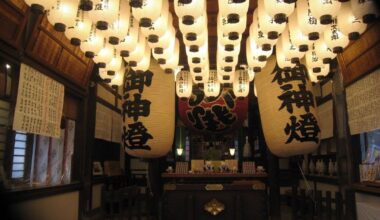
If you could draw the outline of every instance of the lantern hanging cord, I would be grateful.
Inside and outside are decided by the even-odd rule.
[[[297,163],[298,167],[302,176],[303,180],[305,183],[305,185],[307,192],[311,192],[312,191],[310,186],[301,167],[298,161]],[[314,205],[314,208],[316,208],[316,202],[314,196],[315,196],[315,192],[313,192],[310,198],[311,198],[312,201]]]

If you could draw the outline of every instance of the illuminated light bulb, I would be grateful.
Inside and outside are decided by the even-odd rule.
[[[184,36],[186,36],[186,34],[191,33],[200,34],[203,30],[203,28],[207,26],[207,14],[203,14],[205,15],[200,16],[194,20],[194,23],[190,25],[187,25],[182,22],[182,17],[179,18],[179,28],[183,35]]]
[[[297,47],[298,47],[300,52],[305,52],[309,50],[309,47],[310,49],[312,45],[312,41],[309,40],[308,36],[304,34],[301,30],[298,25],[298,20],[297,13],[295,12],[291,15],[290,15],[288,20],[289,22],[288,24],[289,28],[290,38],[293,44]]]
[[[129,5],[127,1],[120,1],[120,3],[118,11],[117,19],[109,24],[108,35],[110,44],[115,45],[119,44],[119,41],[123,39],[128,33],[129,26],[130,20],[130,9]]]
[[[179,43],[177,38],[176,41],[174,53],[171,54],[170,58],[167,59],[165,64],[159,66],[165,71],[165,73],[171,74],[169,73],[174,73],[175,69],[178,67],[179,63]]]
[[[148,47],[145,37],[140,33],[139,32],[138,44],[137,42],[136,48],[132,51],[130,52],[128,57],[123,57],[126,62],[128,62],[128,65],[132,67],[135,67],[140,60],[142,60],[143,57],[145,53],[145,48]]]
[[[66,27],[74,26],[75,24],[75,20],[79,2],[78,0],[55,0],[53,4],[51,6],[48,11],[48,15],[47,17],[49,22],[53,25],[55,30],[59,32],[64,32],[66,29]]]
[[[232,21],[236,19],[236,15],[242,16],[246,16],[249,6],[249,1],[247,0],[242,1],[226,0],[218,0],[219,10],[219,12],[222,17],[226,17],[227,19],[232,20]]]
[[[51,7],[54,2],[50,0],[25,0],[25,3],[29,6],[31,7],[31,11],[34,13],[38,14],[42,14],[44,10],[47,10],[51,8]]]
[[[341,3],[337,0],[309,0],[309,2],[311,14],[320,20],[321,24],[325,25],[327,24],[331,24],[333,20],[333,18],[337,15],[340,8],[341,7]]]
[[[88,19],[87,12],[84,11],[78,8],[75,20],[75,24],[72,26],[67,27],[65,33],[66,37],[70,40],[71,44],[75,46],[79,46],[83,40],[87,39],[89,36],[91,31],[92,21]]]
[[[333,53],[332,49],[328,47],[324,40],[324,39],[323,35],[322,38],[321,38],[314,43],[315,53],[316,51],[316,56],[322,59],[323,63],[326,64],[330,63],[337,55],[336,53]]]
[[[320,20],[313,16],[309,8],[309,0],[297,0],[296,6],[297,6],[295,11],[297,16],[297,18],[298,26],[303,33],[304,34],[308,36],[309,40],[314,40],[312,41],[319,39],[319,35],[326,29],[326,25],[321,25]]]
[[[147,46],[146,45],[144,54],[142,58],[142,59],[137,62],[136,66],[135,66],[130,67],[136,72],[144,72],[148,70],[150,65],[151,57],[151,51],[149,47]]]
[[[100,66],[98,67],[106,67],[106,64],[112,61],[113,55],[114,50],[106,41],[104,37],[104,42],[102,47],[96,55],[95,55],[93,59],[95,63],[96,63]]]
[[[372,0],[350,0],[351,4],[352,12],[355,16],[356,17],[363,20],[364,23],[368,24],[374,22],[379,15],[378,5],[375,4],[377,4],[376,1]]]
[[[267,51],[272,50],[273,45],[275,45],[278,39],[269,39],[267,35],[267,34],[262,31],[261,31],[258,20],[258,13],[257,9],[255,9],[253,15],[253,21],[251,25],[249,30],[249,34],[251,38],[255,39],[255,41],[263,50]]]
[[[343,2],[341,6],[341,8],[337,16],[339,30],[345,35],[348,36],[349,40],[357,40],[360,36],[366,29],[367,25],[363,22],[362,18],[356,18],[351,9],[351,3],[349,2]]]
[[[124,82],[125,68],[121,68],[120,70],[116,72],[114,77],[112,78],[110,83],[109,83],[111,87],[116,88],[123,85]]]
[[[207,79],[207,81],[204,85],[204,92],[206,97],[216,97],[219,95],[220,91],[220,84],[218,81],[218,75],[216,70],[210,70],[209,75]]]
[[[177,74],[176,79],[176,93],[179,98],[188,98],[190,97],[192,93],[192,89],[193,81],[191,75],[189,71],[181,71]]]
[[[240,97],[244,97],[248,96],[249,90],[249,79],[247,71],[243,70],[239,70],[235,72],[235,75],[233,85],[233,91],[235,96]]]
[[[266,0],[262,3],[264,3],[264,8],[268,15],[274,18],[275,22],[280,23],[286,22],[286,18],[293,13],[295,5],[295,3],[288,3],[283,0]]]
[[[260,28],[263,33],[267,34],[269,39],[277,39],[279,36],[283,31],[286,25],[284,22],[280,24],[275,22],[273,17],[272,17],[265,11],[264,6],[264,0],[258,0],[257,15]]]
[[[169,4],[167,0],[164,0],[162,4],[162,12],[161,14],[156,20],[152,21],[150,26],[146,27],[140,27],[141,33],[147,37],[148,41],[149,42],[156,43],[160,40],[158,39],[163,36],[167,30],[168,29],[168,25],[171,25],[171,23],[167,23],[173,19],[168,18],[170,17],[168,16],[172,16],[169,12]]]
[[[163,5],[163,0],[144,0],[144,2],[140,7],[136,7],[132,6],[132,12],[134,16],[139,22],[140,27],[150,27],[153,21],[155,21],[161,14],[162,9]]]
[[[311,70],[315,73],[319,73],[321,70],[321,66],[323,65],[323,61],[319,56],[318,58],[317,54],[315,50],[315,47],[313,46],[314,47],[310,50],[306,52],[305,57],[306,63],[306,67]]]
[[[238,22],[230,23],[226,17],[222,17],[219,12],[217,18],[217,25],[220,29],[224,35],[228,35],[229,39],[233,40],[238,38],[238,35],[243,33],[244,32],[246,28],[247,18],[246,16],[240,16],[240,18]]]
[[[349,44],[349,40],[348,37],[341,33],[338,27],[337,21],[336,17],[333,22],[329,27],[324,33],[324,42],[325,40],[327,46],[332,49],[334,53],[342,53],[344,48]]]
[[[231,156],[234,156],[235,154],[235,148],[229,148],[229,152]]]
[[[131,51],[133,51],[136,47],[138,42],[139,36],[139,29],[137,20],[135,20],[130,14],[129,23],[130,23],[126,36],[120,40],[119,44],[115,45],[115,47],[119,52],[120,50],[120,56],[123,57],[128,57]]]
[[[277,65],[282,69],[287,70],[291,70],[297,64],[292,63],[290,58],[286,57],[282,49],[281,41],[278,41],[276,45],[276,55]]]
[[[89,18],[95,23],[97,28],[100,30],[107,30],[109,25],[110,25],[115,21],[118,19],[119,4],[119,0],[106,0],[108,1],[100,0],[93,0],[93,5],[94,5],[93,9],[89,11]]]
[[[206,6],[206,1],[204,0],[193,0],[189,3],[184,4],[179,0],[174,0],[174,9],[176,14],[179,18],[181,23],[186,25],[190,25],[194,24],[194,23],[197,18],[207,14],[206,12],[205,14]]]
[[[97,30],[94,24],[91,27],[91,29],[89,37],[80,44],[80,49],[84,52],[86,57],[91,58],[92,58],[102,49],[104,42],[104,37],[101,33],[101,31]]]
[[[291,40],[289,30],[287,25],[279,40],[280,41],[281,41],[282,48],[283,54],[284,52],[285,57],[290,58],[291,62],[296,64],[300,62],[300,60],[304,55],[305,54],[304,52],[300,52],[298,47],[295,46]]]

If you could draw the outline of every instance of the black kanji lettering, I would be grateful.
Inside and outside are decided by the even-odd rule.
[[[141,73],[137,73],[133,71],[129,71],[126,76],[126,80],[124,89],[124,93],[126,93],[129,91],[136,89],[140,92],[138,93],[142,93],[144,89],[144,86],[148,86],[148,88],[151,84],[153,76],[153,73],[149,71],[148,71]]]
[[[279,96],[278,97],[282,102],[282,103],[279,109],[280,110],[286,107],[289,113],[293,113],[293,104],[295,104],[298,108],[303,107],[305,108],[305,111],[309,112],[310,110],[310,106],[314,107],[314,99],[313,95],[311,91],[306,90],[306,86],[303,84],[298,84],[299,90],[299,91],[294,90],[290,90],[294,88],[293,87],[290,83],[280,87],[283,91],[283,93]]]
[[[153,139],[153,136],[147,132],[147,130],[144,125],[140,122],[136,122],[136,123],[128,125],[129,129],[127,129],[124,125],[123,130],[123,134],[122,138],[125,146],[130,149],[134,150],[138,149],[145,150],[151,150],[150,146],[146,145],[146,143],[149,139]]]
[[[125,115],[127,115],[129,117],[133,117],[133,121],[137,121],[139,116],[143,116],[145,117],[149,116],[150,112],[150,106],[151,102],[148,100],[141,100],[141,94],[137,93],[135,94],[134,95],[134,100],[130,100],[128,99],[123,103],[123,116],[125,120]],[[126,94],[127,99],[129,96],[129,94]]]
[[[287,139],[286,143],[292,142],[294,138],[295,139],[301,142],[312,141],[316,143],[320,142],[319,141],[318,135],[320,131],[317,121],[315,117],[312,113],[307,113],[300,116],[301,120],[297,121],[297,119],[295,116],[291,116],[290,119],[290,123],[287,123],[287,124],[284,130],[287,135],[289,135],[288,139]]]

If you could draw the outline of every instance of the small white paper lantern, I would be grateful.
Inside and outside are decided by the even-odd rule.
[[[339,30],[345,35],[348,36],[349,40],[357,40],[360,36],[366,29],[367,25],[363,22],[362,18],[356,18],[351,9],[351,3],[349,2],[343,2],[341,6],[341,8],[337,16]]]
[[[279,36],[283,31],[286,25],[286,23],[284,22],[280,24],[281,23],[276,23],[273,17],[272,17],[265,11],[264,6],[264,0],[258,0],[258,6],[257,10],[258,16],[258,20],[260,27],[260,28],[262,32],[267,34],[269,39],[277,39]]]
[[[135,49],[137,45],[139,37],[139,29],[137,20],[134,19],[132,15],[130,15],[129,20],[129,26],[127,34],[124,38],[120,40],[119,44],[115,45],[115,47],[119,52],[120,50],[120,56],[125,57],[129,56],[129,53]]]
[[[226,17],[233,20],[235,17],[236,19],[236,15],[245,16],[247,13],[249,6],[249,1],[247,0],[238,1],[224,0],[218,0],[219,9],[219,13],[220,13],[222,17]]]
[[[240,97],[244,97],[248,96],[249,90],[249,79],[247,71],[243,70],[239,70],[235,72],[235,75],[233,85],[233,91],[235,96]]]
[[[315,73],[319,73],[321,70],[321,66],[323,65],[323,61],[319,56],[318,58],[317,54],[315,50],[315,47],[313,46],[314,47],[310,50],[306,52],[305,57],[306,63],[306,67],[311,70]]]
[[[289,70],[296,66],[296,64],[291,62],[291,61],[290,57],[286,57],[285,54],[282,49],[283,48],[281,44],[283,43],[280,41],[278,41],[276,45],[276,56],[277,64],[280,68],[285,70]]]
[[[191,33],[200,34],[203,30],[203,28],[207,26],[207,14],[204,14],[204,15],[197,17],[192,24],[187,24],[183,23],[183,17],[179,17],[179,23],[178,21],[180,31],[181,31],[184,36],[186,36],[186,34]]]
[[[174,8],[175,12],[180,19],[180,22],[183,24],[192,25],[197,18],[201,16],[207,14],[205,13],[206,7],[206,1],[204,0],[193,0],[188,3],[182,3],[177,0],[174,0]]]
[[[192,80],[191,75],[189,71],[181,71],[177,74],[176,79],[176,93],[179,98],[188,98],[191,96],[192,90]]]
[[[238,22],[229,22],[229,21],[226,17],[222,17],[219,12],[219,14],[217,16],[217,25],[225,36],[227,34],[230,39],[234,39],[238,38],[238,35],[243,33],[245,31],[246,27],[247,20],[247,16],[240,16]]]
[[[295,46],[299,48],[299,51],[304,52],[306,52],[312,46],[312,42],[314,41],[310,41],[308,36],[303,33],[299,27],[298,22],[298,17],[296,12],[293,13],[293,14],[289,16],[289,22],[288,24],[289,28],[290,38],[292,42]]]
[[[118,44],[120,40],[122,40],[128,33],[131,13],[130,15],[130,7],[127,1],[120,1],[117,17],[113,22],[109,23],[109,27],[107,33],[108,31],[109,42],[114,45]]]
[[[351,0],[351,5],[352,11],[355,16],[356,17],[363,20],[364,23],[369,24],[367,23],[372,23],[379,15],[379,10],[375,0]]]
[[[272,49],[272,48],[276,43],[278,39],[279,38],[273,39],[269,39],[267,33],[264,33],[260,28],[258,20],[258,11],[259,10],[255,9],[253,15],[253,20],[249,30],[250,37],[253,38],[258,45],[264,49],[262,50],[268,51]]]
[[[170,44],[168,48],[163,49],[162,53],[157,53],[157,51],[153,50],[152,54],[154,58],[158,61],[158,64],[165,64],[166,62],[166,60],[170,59],[170,58],[175,52],[176,47],[179,47],[176,45],[179,45],[179,42],[177,38],[174,39]]]
[[[104,67],[105,67],[107,63],[108,63],[112,60],[114,52],[114,50],[112,46],[106,42],[106,39],[104,38],[103,46],[102,47],[99,51],[95,56],[93,59],[96,64],[97,62],[99,66]]]
[[[132,12],[134,17],[139,21],[139,25],[142,27],[150,27],[153,21],[154,21],[161,15],[161,11],[163,6],[163,0],[145,0],[138,6],[134,5],[130,5],[132,6]]]
[[[220,91],[220,83],[219,83],[217,75],[218,75],[216,70],[210,70],[209,73],[209,77],[208,75],[207,81],[204,86],[204,92],[206,97],[216,97],[219,95]]]
[[[125,68],[122,68],[120,69],[116,72],[114,77],[112,78],[110,83],[109,83],[111,87],[118,87],[123,85],[123,83],[125,72],[126,71]]]
[[[119,0],[106,0],[108,1],[100,0],[93,0],[93,9],[89,11],[89,17],[96,25],[98,29],[103,30],[107,30],[109,25],[116,21],[118,17],[119,4]]]
[[[229,35],[227,34],[223,34],[222,30],[221,30],[220,26],[217,26],[217,30],[218,42],[222,45],[224,46],[229,45],[235,45],[233,46],[240,44],[242,36],[242,34],[238,34],[237,37],[238,38],[229,38]]]
[[[246,57],[248,65],[248,67],[253,68],[254,71],[256,72],[260,72],[262,68],[266,65],[267,54],[265,54],[267,51],[264,52],[255,42],[250,36],[246,41]]]
[[[337,0],[310,0],[309,2],[311,14],[320,20],[321,24],[331,24],[333,19],[338,13],[339,10],[341,6],[341,3]]]
[[[313,16],[310,10],[309,5],[309,0],[297,0],[296,6],[296,10],[298,25],[300,29],[303,33],[304,34],[308,36],[309,40],[314,40],[312,41],[319,39],[319,35],[326,29],[326,25],[321,24],[319,19]]]
[[[219,83],[232,83],[234,82],[234,78],[235,76],[234,72],[228,72],[224,71],[222,67],[217,66],[217,75]]]
[[[147,46],[146,45],[144,54],[142,58],[142,59],[137,62],[136,66],[132,66],[131,68],[136,72],[144,72],[148,70],[150,65],[151,59],[151,51],[149,47]]]
[[[50,0],[25,0],[25,3],[29,6],[31,7],[32,12],[38,13],[39,14],[43,13],[44,10],[49,10],[54,2]]]
[[[191,33],[191,36],[189,32],[187,36],[183,36],[184,45],[189,47],[193,45],[200,46],[204,44],[208,37],[208,32],[206,27],[200,34],[197,34]]]
[[[175,69],[178,67],[179,63],[179,43],[177,38],[176,41],[174,53],[172,53],[169,59],[167,59],[165,64],[160,65],[163,70],[166,72],[164,73],[174,73]]]
[[[49,22],[53,25],[55,30],[59,32],[64,32],[66,29],[66,27],[74,26],[75,24],[75,20],[79,2],[78,0],[54,0],[54,4],[52,4],[48,11],[48,15],[47,17]]]
[[[332,49],[334,53],[342,53],[344,48],[349,44],[349,40],[348,37],[341,33],[338,27],[337,21],[336,17],[333,22],[329,27],[324,33],[324,40],[326,43],[328,47]]]
[[[330,68],[328,64],[324,64],[319,67],[321,71],[317,73],[315,72],[313,72],[313,70],[309,68],[307,68],[308,74],[310,81],[316,83],[320,81],[320,77],[322,77],[327,76],[329,72],[329,68]]]
[[[330,63],[332,59],[333,59],[338,55],[335,53],[333,53],[332,49],[328,47],[324,40],[324,39],[323,35],[322,38],[321,38],[314,43],[314,46],[317,57],[320,57],[318,58],[322,59],[323,63],[326,64]]]
[[[159,50],[163,50],[165,48],[169,47],[171,41],[174,39],[176,31],[172,25],[168,25],[168,29],[164,34],[163,36],[159,37],[158,42],[151,42],[147,41],[148,44],[150,48],[154,49],[155,48],[159,48]],[[167,23],[171,24],[172,22],[172,16],[169,16],[169,22]]]
[[[99,52],[102,47],[104,43],[104,37],[101,33],[101,31],[97,30],[95,25],[93,24],[91,27],[91,29],[89,37],[81,43],[80,48],[85,54],[86,57],[92,58]]]
[[[102,80],[107,83],[110,83],[111,81],[115,76],[115,72],[111,73],[113,74],[107,74],[110,72],[105,68],[98,68],[99,72],[99,75]]]
[[[108,71],[112,71],[115,72],[119,70],[122,66],[123,64],[122,57],[118,56],[120,55],[118,54],[116,49],[114,49],[114,53],[112,58],[110,62],[106,64],[106,68]]]
[[[70,39],[71,44],[77,46],[79,46],[81,42],[89,37],[91,30],[92,23],[87,14],[88,12],[82,10],[78,8],[75,20],[75,24],[66,28],[65,34],[68,39]]]
[[[171,19],[168,17],[172,15],[169,12],[169,5],[168,1],[164,0],[162,4],[161,14],[156,20],[152,21],[150,26],[144,26],[140,27],[140,29],[141,33],[147,37],[148,41],[154,43],[158,42],[159,38],[163,36],[167,30],[168,29],[168,25],[172,25],[168,23]]]
[[[139,34],[139,39],[136,48],[132,51],[130,52],[128,57],[124,57],[124,61],[125,59],[131,67],[135,67],[140,60],[142,60],[143,57],[145,53],[145,48],[148,47],[145,37],[140,33]]]
[[[263,0],[265,10],[268,14],[270,16],[274,18],[274,19],[277,23],[281,23],[286,22],[286,18],[293,13],[295,5],[295,3],[288,3],[283,0],[265,0],[264,2]]]
[[[281,41],[282,48],[283,54],[284,52],[285,57],[290,58],[291,62],[294,63],[299,63],[303,56],[304,56],[305,52],[300,52],[298,47],[294,45],[292,41],[291,42],[290,33],[287,25],[279,40],[280,41]]]

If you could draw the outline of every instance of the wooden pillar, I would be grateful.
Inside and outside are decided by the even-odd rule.
[[[267,149],[268,170],[269,194],[270,192],[269,199],[269,210],[271,218],[269,219],[274,220],[280,220],[281,218],[280,198],[280,194],[279,173],[279,162],[278,157],[274,155],[268,150]]]

